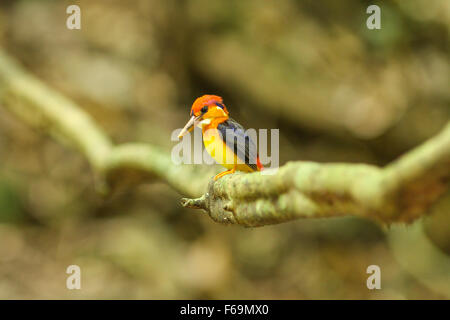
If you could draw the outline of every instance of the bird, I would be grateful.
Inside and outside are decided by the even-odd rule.
[[[251,138],[245,131],[242,125],[229,117],[229,113],[223,101],[222,97],[215,95],[211,95],[207,94],[197,98],[192,105],[190,113],[190,119],[180,133],[178,137],[180,139],[197,126],[202,129],[203,142],[206,150],[216,162],[220,164],[228,170],[218,174],[214,177],[214,181],[228,174],[236,173],[235,171],[251,172],[262,171],[264,168],[260,161],[255,144]]]

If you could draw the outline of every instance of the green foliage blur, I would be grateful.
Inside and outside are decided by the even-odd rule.
[[[445,0],[349,1],[167,0],[49,1],[1,0],[0,5],[0,47],[15,57],[33,74],[83,107],[116,143],[140,141],[159,146],[169,152],[174,143],[170,139],[171,132],[187,123],[191,104],[196,97],[205,94],[217,94],[223,97],[232,117],[248,128],[280,128],[280,165],[292,160],[359,162],[383,165],[437,133],[450,118],[449,60],[450,2]],[[403,246],[401,250],[415,252],[406,265],[394,251],[396,237],[389,237],[389,230],[366,220],[351,218],[306,220],[253,229],[218,225],[199,211],[184,209],[179,204],[180,195],[160,181],[125,188],[107,198],[98,192],[98,179],[82,156],[38,130],[31,129],[4,109],[0,102],[0,298],[51,299],[55,298],[152,299],[415,299],[450,299],[450,288],[438,289],[413,270],[423,263],[425,253],[414,247]],[[448,193],[430,212],[424,223],[426,237],[445,258],[450,260],[450,197]],[[80,265],[82,274],[82,290],[66,289],[66,267],[73,264]],[[373,264],[380,265],[382,274],[382,290],[368,290],[366,268]],[[81,6],[82,30],[68,30],[66,8],[72,4]],[[368,30],[366,9],[371,3],[381,6],[381,30]],[[443,274],[427,266],[425,274]]]

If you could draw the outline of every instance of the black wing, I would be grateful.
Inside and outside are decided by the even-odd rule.
[[[257,164],[257,159],[258,155],[256,146],[250,137],[250,136],[245,133],[245,129],[238,123],[230,118],[228,120],[223,122],[218,125],[218,129],[221,134],[221,137],[230,149],[234,151],[239,159],[252,169],[256,171],[258,170]]]

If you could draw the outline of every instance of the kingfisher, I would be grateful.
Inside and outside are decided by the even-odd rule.
[[[236,170],[246,172],[253,172],[263,170],[255,144],[242,126],[233,119],[229,117],[229,113],[221,97],[216,95],[203,95],[195,100],[190,111],[190,119],[180,133],[178,137],[180,139],[197,126],[202,129],[203,142],[207,151],[216,162],[228,169],[228,170],[218,174],[214,177],[214,181],[228,174],[234,173]]]

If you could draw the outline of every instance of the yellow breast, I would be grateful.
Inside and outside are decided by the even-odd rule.
[[[223,166],[228,169],[232,169],[235,165],[237,170],[249,172],[254,171],[244,163],[245,162],[238,158],[236,154],[230,149],[222,139],[218,130],[216,129],[208,129],[203,131],[203,141],[206,149],[211,156],[215,161]]]

